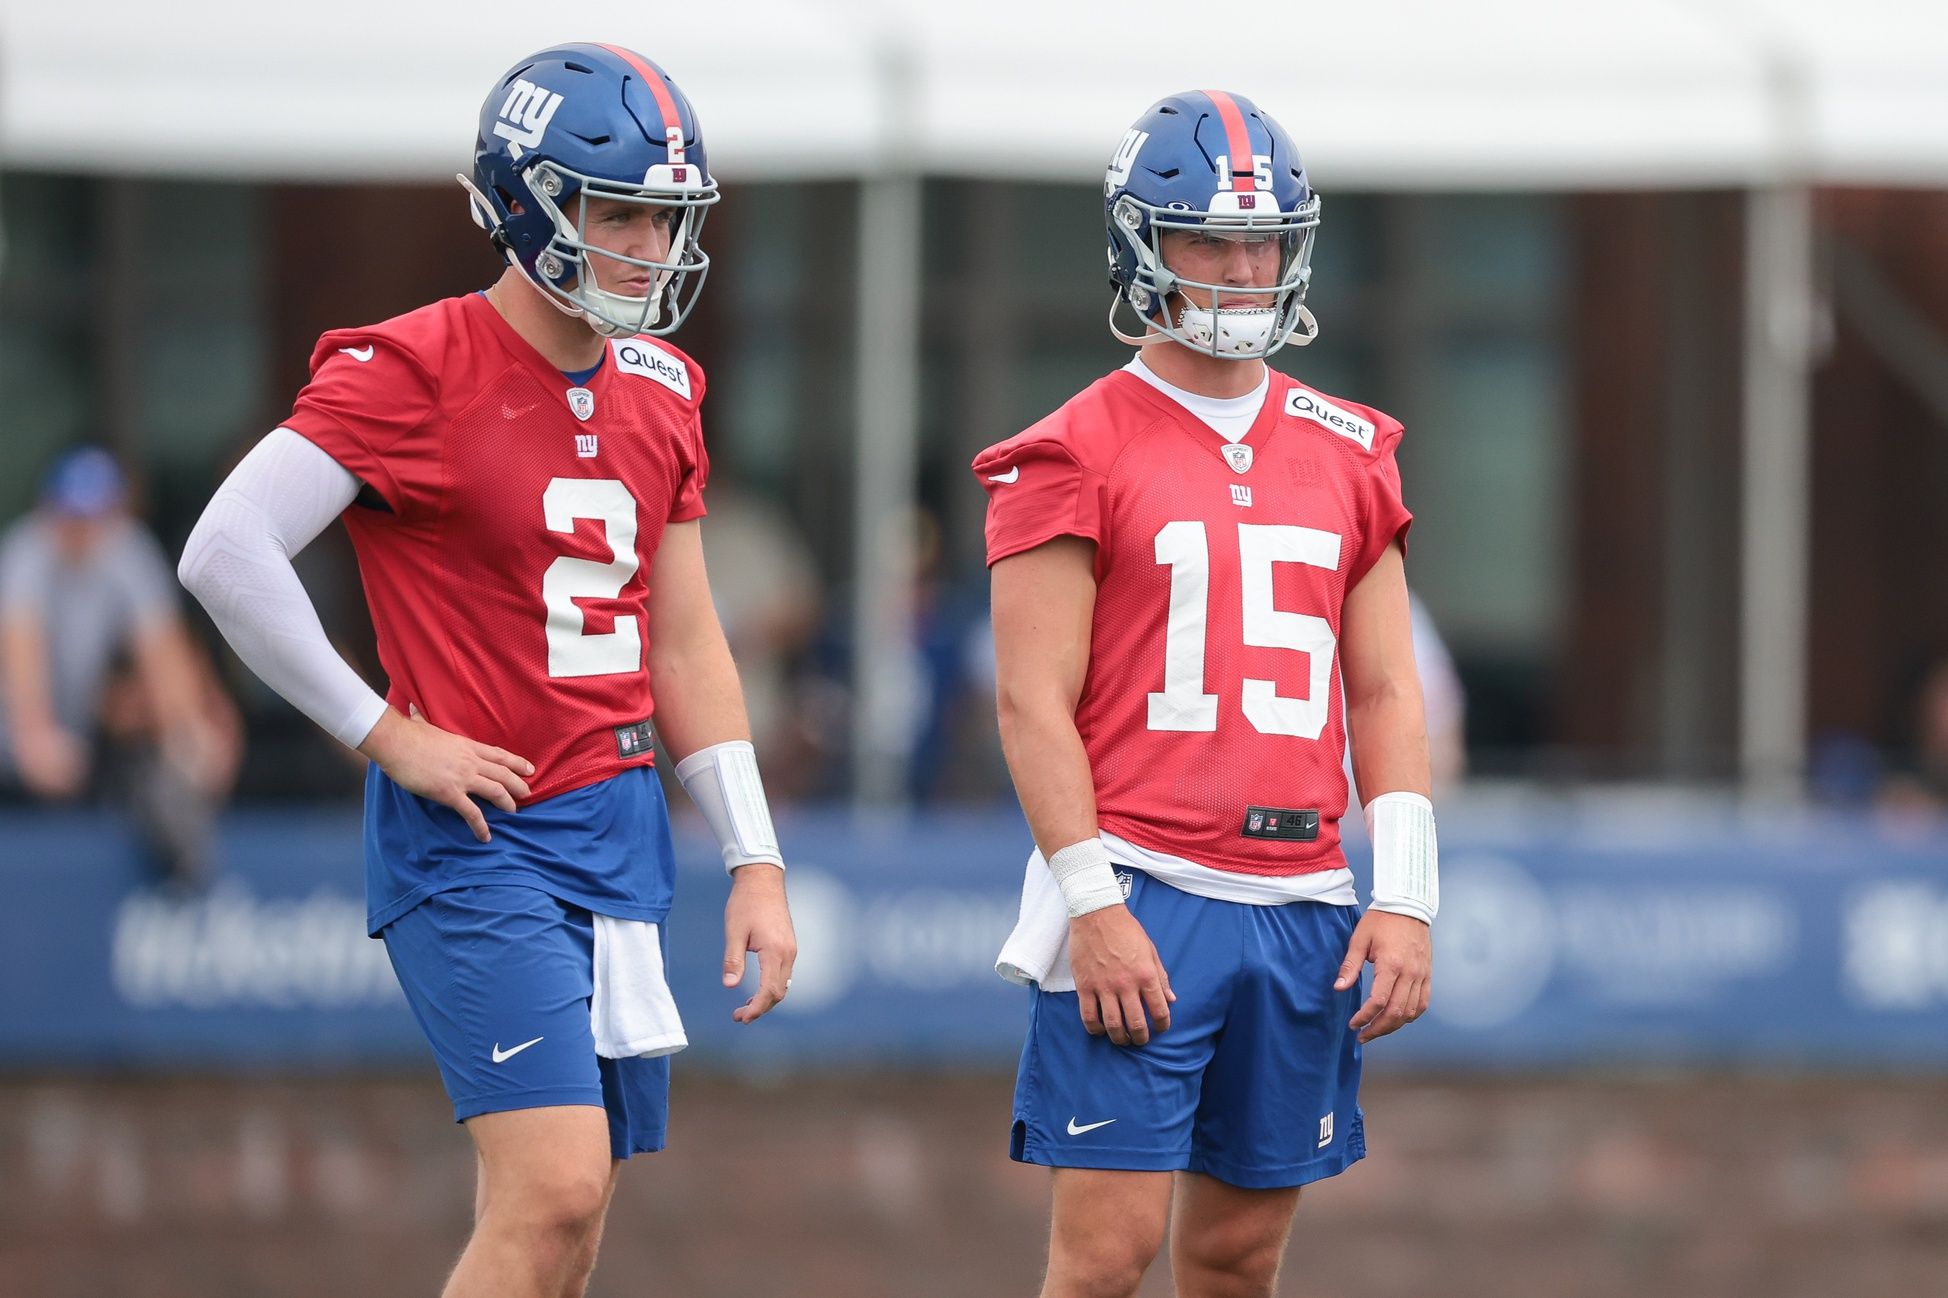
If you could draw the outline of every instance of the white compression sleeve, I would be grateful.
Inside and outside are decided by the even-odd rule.
[[[354,501],[360,481],[319,447],[288,428],[277,428],[251,450],[220,487],[191,532],[177,571],[181,581],[200,601],[241,660],[278,693],[344,744],[356,748],[382,716],[387,705],[334,650],[290,560]]]

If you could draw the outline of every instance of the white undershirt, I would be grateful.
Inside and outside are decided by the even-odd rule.
[[[1263,372],[1259,383],[1252,391],[1236,398],[1217,398],[1191,392],[1170,383],[1156,375],[1138,356],[1131,359],[1124,369],[1179,404],[1230,443],[1241,441],[1261,412],[1269,387],[1269,368]]]

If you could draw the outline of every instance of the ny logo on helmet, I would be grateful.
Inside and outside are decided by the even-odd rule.
[[[510,152],[517,160],[524,149],[530,149],[539,144],[551,120],[563,102],[563,95],[539,87],[524,79],[515,81],[498,113],[499,120],[493,127],[493,134],[510,141]]]
[[[1149,133],[1136,129],[1130,129],[1110,163],[1105,176],[1105,192],[1106,197],[1128,181],[1131,169],[1138,154],[1149,137]]]

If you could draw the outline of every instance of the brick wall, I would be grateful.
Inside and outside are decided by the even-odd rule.
[[[1307,1194],[1287,1264],[1282,1295],[1635,1298],[1917,1298],[1948,1293],[1948,1080],[1672,1077],[1371,1081],[1366,1092],[1372,1157]],[[430,1080],[170,1080],[15,1079],[0,1083],[0,1298],[382,1298],[433,1295],[466,1234],[471,1206],[471,1149]],[[679,1067],[672,1149],[627,1169],[591,1296],[970,1297],[1034,1293],[1044,1247],[1046,1174],[1005,1160],[1008,1078],[871,1077],[762,1082],[707,1077]],[[1156,1274],[1145,1296],[1171,1292]]]

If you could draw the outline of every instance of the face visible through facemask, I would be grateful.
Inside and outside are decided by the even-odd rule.
[[[1221,355],[1262,355],[1268,347],[1276,319],[1273,303],[1281,264],[1281,241],[1275,233],[1209,229],[1164,231],[1160,243],[1164,265],[1184,283],[1172,293],[1166,306],[1176,325],[1195,348]]]

